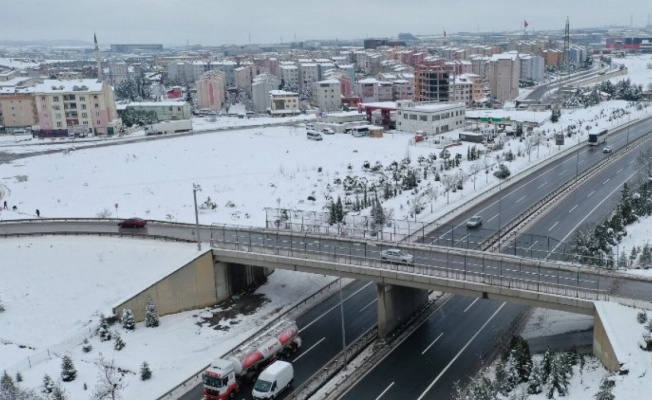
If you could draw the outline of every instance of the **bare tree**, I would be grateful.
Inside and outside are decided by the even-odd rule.
[[[120,368],[115,366],[115,360],[108,361],[101,355],[95,363],[99,369],[98,380],[92,398],[94,400],[116,400],[121,399],[121,392],[125,385],[124,378],[124,371]]]
[[[449,204],[449,194],[452,189],[456,186],[457,182],[457,178],[455,175],[451,174],[449,175],[442,175],[441,178],[441,182],[444,188],[445,192],[447,196],[447,204]]]
[[[531,153],[535,145],[535,136],[529,136],[525,138],[524,143],[525,150],[528,155],[528,161],[531,161]]]
[[[437,200],[438,196],[438,190],[432,186],[429,185],[425,192],[425,194],[430,201],[431,214],[432,212],[433,214],[433,203]]]
[[[474,191],[476,188],[476,186],[475,185],[477,173],[481,171],[483,168],[480,161],[478,160],[477,159],[470,167],[470,171],[473,176]]]

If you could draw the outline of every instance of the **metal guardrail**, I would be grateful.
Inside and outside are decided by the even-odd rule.
[[[319,296],[323,295],[343,278],[337,278],[328,284],[300,301],[273,320],[260,328],[248,338],[239,343],[221,356],[215,357],[227,357],[238,349],[244,346],[248,343],[256,340],[258,335],[266,331],[273,325],[277,323],[280,319],[296,314],[301,309],[303,313],[311,308],[316,304],[307,304],[314,300]],[[164,394],[157,398],[157,400],[166,400],[177,399],[186,393],[197,385],[201,383],[201,374],[211,365],[209,364],[200,369],[190,377],[179,384]],[[302,307],[308,307],[304,311]]]

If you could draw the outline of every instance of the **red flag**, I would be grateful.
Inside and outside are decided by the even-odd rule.
[[[446,37],[447,35],[445,29],[443,32],[443,36]]]
[[[524,28],[527,28],[528,27],[528,23],[527,20],[524,20]]]

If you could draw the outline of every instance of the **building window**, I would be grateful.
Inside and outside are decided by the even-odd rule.
[[[59,128],[63,127],[62,126],[62,122],[56,122],[56,126]]]
[[[419,115],[419,120],[422,121],[427,121],[427,116],[425,115],[421,115],[420,117]]]
[[[57,113],[55,117],[55,118],[59,120],[63,118],[62,117],[60,113]]]
[[[81,107],[82,110],[86,110],[87,108],[86,104],[82,104]]]
[[[54,96],[53,99],[54,102],[58,102],[59,101],[59,97],[58,96]]]
[[[99,108],[99,104],[97,103],[95,103],[95,108]]]
[[[82,124],[86,126],[88,125],[88,121],[83,121]]]
[[[88,117],[86,112],[82,112],[82,118],[87,118]]]
[[[85,96],[80,96],[79,99],[81,101],[85,101]]]
[[[440,115],[435,115],[432,117],[432,121],[439,121],[440,119]]]
[[[416,114],[412,114],[411,116],[410,114],[410,120],[417,120],[417,116]]]

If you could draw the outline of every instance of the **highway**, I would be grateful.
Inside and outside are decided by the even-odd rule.
[[[579,151],[579,163],[576,154],[570,155],[557,163],[544,169],[527,180],[530,185],[536,180],[540,188],[536,190],[525,190],[521,185],[507,190],[455,219],[453,223],[454,234],[457,238],[457,229],[461,237],[465,236],[466,228],[463,224],[470,215],[487,212],[483,229],[495,230],[499,227],[496,214],[500,213],[502,221],[507,221],[517,214],[520,209],[524,209],[551,190],[552,186],[561,184],[565,173],[571,176],[575,173],[575,167],[585,168],[601,157],[608,157],[600,152],[589,152],[584,145]],[[333,315],[324,320],[331,321],[323,326],[319,334],[312,334],[309,329],[302,333],[304,340],[304,347],[297,355],[299,364],[305,362],[306,377],[312,371],[319,370],[321,361],[329,359],[338,352],[340,346],[332,343],[341,343],[339,313],[334,310],[330,310]],[[57,232],[63,231],[114,232],[118,231],[114,221],[100,223],[94,221],[87,223],[83,222],[73,223],[41,223],[19,224],[5,222],[0,225],[0,233]],[[357,283],[358,287],[365,287],[349,300],[345,301],[345,309],[347,325],[347,332],[351,331],[350,339],[347,333],[347,340],[354,340],[356,329],[360,333],[364,330],[361,325],[357,328],[349,324],[351,315],[355,315],[353,322],[368,320],[371,327],[376,321],[376,312],[375,305],[366,307],[361,314],[360,310],[375,301],[375,290],[373,285],[363,286],[367,283]],[[468,346],[458,359],[459,363],[455,363],[446,372],[445,376],[431,387],[430,391],[449,390],[438,386],[446,386],[450,389],[452,381],[460,379],[464,382],[466,378],[472,371],[465,367],[458,371],[458,364],[464,366],[462,357],[466,357],[466,352],[476,355],[491,351],[495,342],[483,340]],[[187,226],[167,225],[152,225],[141,233],[181,238],[191,240],[195,238],[193,229]],[[510,324],[520,312],[521,306],[505,305],[487,326],[500,322],[502,327]],[[630,129],[630,141],[643,134],[652,130],[650,121],[643,121]],[[451,315],[470,300],[460,296],[454,296],[446,306],[451,308],[450,314],[448,308],[442,312]],[[447,324],[459,325],[463,321],[472,324],[468,329],[477,331],[485,323],[457,316],[457,318],[449,318]],[[539,235],[549,232],[557,233],[556,229],[570,229],[561,223],[553,228],[544,225],[533,228],[530,233]],[[501,305],[488,301],[480,300],[473,307],[479,304],[490,304],[482,308],[485,314],[492,315]],[[313,311],[317,314],[322,314],[338,302],[339,298],[335,296]],[[619,145],[617,140],[624,140],[624,133],[609,138],[609,142],[617,150]],[[211,231],[209,227],[203,227],[200,234],[204,240],[210,238]],[[306,326],[311,327],[318,324],[310,325],[310,317],[305,321],[303,316],[299,322],[299,327]],[[441,240],[442,231],[436,231],[428,237],[432,240]],[[435,325],[442,329],[448,329],[452,328],[441,321],[435,320]],[[625,170],[618,172],[619,169],[608,169],[613,173],[625,174]],[[457,348],[461,349],[465,343],[462,339],[458,341]],[[587,198],[593,197],[599,200],[598,191],[590,196],[586,193]],[[329,338],[319,343],[325,332],[328,332]],[[568,224],[576,215],[564,219],[564,224]],[[323,360],[319,361],[316,354],[324,352]],[[349,293],[355,292],[355,285],[352,289],[346,288]],[[296,385],[301,383],[298,373]],[[431,382],[438,376],[431,374]],[[424,327],[431,326],[431,323],[425,323]],[[307,363],[315,363],[312,368]],[[311,351],[307,352],[312,346],[316,346]],[[128,230],[124,233],[130,234],[132,230]],[[524,195],[529,196],[519,201]],[[455,370],[462,374],[455,375]],[[604,201],[605,209],[609,207]],[[579,214],[579,206],[575,211]],[[359,295],[361,300],[356,300]],[[429,337],[433,340],[437,337]],[[304,352],[308,353],[303,357]]]

